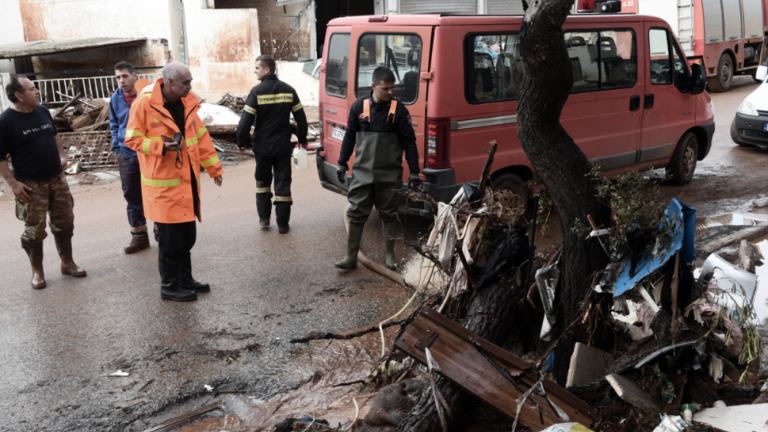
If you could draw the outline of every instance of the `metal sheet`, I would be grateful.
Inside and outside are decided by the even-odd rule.
[[[466,14],[475,15],[477,12],[477,0],[400,0],[400,14],[437,14],[441,13],[450,14]]]
[[[742,4],[744,11],[744,32],[745,38],[753,38],[763,36],[764,21],[763,6],[762,0],[742,0]]]
[[[523,7],[522,0],[486,0],[486,11],[488,15],[523,15],[524,11]]]
[[[455,383],[467,392],[493,406],[511,418],[515,418],[518,397],[536,383],[539,378],[532,365],[512,355],[433,310],[427,308],[418,315],[395,342],[396,347],[422,363],[426,363],[426,352],[414,345],[424,336],[438,335],[431,343],[429,350],[441,369],[440,374]],[[594,423],[596,411],[592,407],[549,380],[543,380],[543,385],[551,404],[542,396],[532,393],[523,406],[519,418],[522,423],[533,430],[539,430],[564,421],[557,416],[553,404],[565,411],[570,421],[588,425]],[[506,369],[510,375],[502,374],[497,367]]]
[[[743,38],[742,27],[741,4],[740,0],[722,0],[723,15],[725,39],[726,42]]]
[[[705,43],[714,43],[723,42],[724,38],[723,33],[723,17],[721,1],[719,0],[702,0],[704,20]]]

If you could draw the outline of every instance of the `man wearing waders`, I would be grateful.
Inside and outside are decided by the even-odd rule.
[[[372,78],[372,92],[370,96],[359,99],[352,105],[338,163],[337,176],[340,182],[346,184],[348,167],[347,163],[356,146],[356,150],[351,183],[348,190],[348,200],[351,206],[347,212],[349,220],[348,245],[346,257],[335,265],[343,269],[356,269],[358,260],[357,256],[365,223],[375,204],[382,222],[384,254],[387,267],[394,270],[397,265],[394,253],[394,239],[397,223],[396,219],[398,206],[397,190],[401,188],[403,175],[402,156],[404,151],[410,172],[409,184],[418,187],[420,183],[416,139],[407,107],[392,98],[396,78],[391,70],[385,67],[379,67],[374,70]]]
[[[242,116],[236,130],[238,145],[241,150],[252,145],[256,161],[255,177],[256,181],[256,203],[260,226],[265,228],[270,226],[272,198],[271,188],[274,171],[275,205],[276,219],[280,235],[289,232],[289,223],[292,200],[290,188],[291,184],[292,156],[294,147],[291,141],[290,113],[292,112],[297,126],[296,134],[299,144],[306,148],[308,126],[305,112],[296,92],[291,86],[279,80],[275,74],[276,70],[275,60],[271,56],[263,55],[255,60],[255,73],[261,82],[250,91]],[[255,121],[254,141],[250,141],[250,130]]]

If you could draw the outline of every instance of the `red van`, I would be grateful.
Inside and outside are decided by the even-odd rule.
[[[494,184],[527,198],[524,182],[538,179],[518,140],[517,105],[523,74],[523,63],[518,46],[523,16],[388,15],[339,18],[328,23],[320,82],[320,141],[317,156],[318,175],[323,188],[345,195],[349,182],[341,184],[334,175],[351,105],[357,98],[370,95],[372,70],[381,65],[390,67],[396,75],[395,99],[406,105],[411,115],[419,150],[423,187],[435,200],[448,202],[464,182],[477,182],[487,154],[483,150],[492,139],[500,144],[491,170]],[[708,154],[715,128],[712,100],[704,90],[705,73],[700,64],[689,65],[667,23],[659,18],[634,15],[579,15],[567,17],[563,35],[571,62],[574,86],[562,113],[561,123],[590,160],[602,161],[602,169],[609,175],[635,170],[666,167],[677,185],[690,183],[697,163]],[[407,213],[429,216],[433,213],[425,204],[408,204]]]

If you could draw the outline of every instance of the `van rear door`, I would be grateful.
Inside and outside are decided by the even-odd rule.
[[[428,80],[421,80],[421,74],[429,71],[433,30],[433,26],[391,26],[378,24],[363,26],[352,26],[351,33],[352,44],[351,67],[349,108],[356,98],[371,96],[372,71],[380,66],[389,67],[395,75],[395,82],[394,98],[407,107],[411,117],[420,159],[419,166],[423,167],[425,140],[426,105]],[[403,182],[407,183],[409,172],[404,158]]]
[[[681,137],[687,130],[695,125],[695,97],[688,93],[682,93],[677,87],[683,88],[686,74],[690,74],[687,62],[681,53],[673,35],[658,23],[646,22],[644,26],[648,41],[648,57],[644,56],[646,72],[642,134],[638,169],[653,166],[658,167],[665,166]]]

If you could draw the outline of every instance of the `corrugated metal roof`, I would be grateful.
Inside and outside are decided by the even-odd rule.
[[[28,56],[37,56],[49,54],[115,45],[124,45],[145,42],[148,38],[103,38],[72,39],[62,40],[50,40],[26,42],[4,45],[0,45],[0,59],[4,59]]]

